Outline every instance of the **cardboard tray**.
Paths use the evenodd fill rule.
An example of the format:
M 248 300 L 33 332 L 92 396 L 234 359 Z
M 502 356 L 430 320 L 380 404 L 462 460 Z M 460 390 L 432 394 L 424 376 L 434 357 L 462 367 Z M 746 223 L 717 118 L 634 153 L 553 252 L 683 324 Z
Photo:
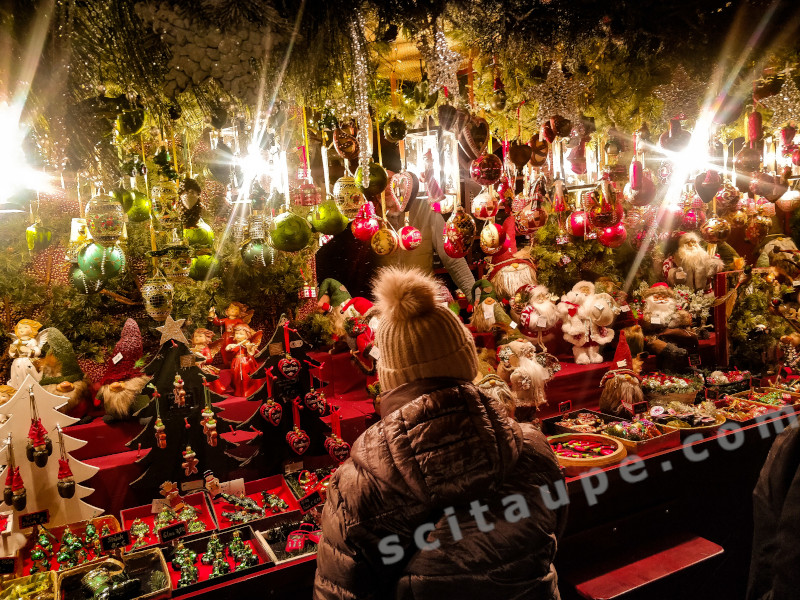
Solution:
M 556 455 L 558 462 L 565 470 L 566 476 L 575 476 L 594 468 L 602 468 L 619 463 L 626 457 L 627 452 L 625 447 L 618 438 L 600 434 L 592 434 L 572 432 L 548 437 L 548 442 L 552 445 L 571 440 L 588 440 L 616 446 L 616 450 L 610 455 L 584 459 L 569 458 Z
M 120 531 L 120 525 L 118 520 L 113 515 L 105 515 L 96 518 L 67 525 L 50 528 L 48 530 L 56 539 L 53 543 L 55 556 L 58 550 L 59 543 L 67 527 L 78 537 L 83 538 L 87 526 L 91 521 L 95 526 L 99 537 L 104 527 L 107 524 L 112 534 Z M 17 572 L 18 576 L 29 575 L 30 568 L 33 564 L 31 560 L 30 555 L 36 543 L 36 535 L 37 529 L 33 528 L 33 533 L 29 538 L 25 546 L 20 550 L 19 555 L 20 559 L 17 564 L 19 570 Z M 89 554 L 89 562 L 94 562 L 105 557 L 91 552 Z M 59 566 L 54 557 L 51 561 L 51 571 L 57 571 Z
M 13 588 L 18 588 L 23 589 L 38 581 L 47 581 L 41 592 L 50 592 L 55 594 L 57 581 L 57 573 L 53 570 L 33 575 L 16 578 L 0 583 L 0 598 L 5 598 L 7 593 L 12 599 L 19 596 L 13 592 Z
M 663 433 L 658 437 L 650 440 L 634 441 L 621 438 L 604 433 L 599 435 L 607 435 L 621 442 L 625 448 L 627 453 L 640 456 L 646 456 L 667 449 L 673 448 L 680 445 L 680 436 L 675 430 L 668 430 L 656 423 L 656 427 Z M 589 413 L 609 424 L 614 422 L 629 420 L 590 410 L 576 410 L 571 412 L 552 417 L 544 420 L 543 425 L 546 433 L 551 435 L 573 433 L 581 433 L 574 430 L 558 425 L 557 422 L 565 418 L 574 418 L 580 413 Z
M 302 522 L 310 522 L 310 516 L 305 519 L 300 511 L 293 511 L 280 515 L 271 521 L 268 529 L 256 531 L 256 535 L 276 565 L 288 563 L 311 555 L 315 555 L 317 551 L 317 544 L 307 540 L 302 551 L 293 553 L 289 555 L 285 552 L 286 537 L 290 532 L 298 528 Z
M 206 550 L 211 534 L 207 532 L 204 536 L 187 541 L 185 537 L 182 541 L 185 547 L 190 549 L 197 553 L 198 581 L 194 584 L 183 587 L 177 587 L 181 572 L 173 570 L 171 564 L 173 548 L 165 550 L 165 560 L 167 560 L 168 570 L 174 597 L 199 590 L 243 576 L 248 576 L 267 569 L 274 565 L 271 557 L 249 524 L 226 529 L 217 533 L 218 537 L 223 544 L 227 545 L 233 537 L 233 533 L 238 531 L 242 540 L 251 546 L 259 558 L 260 564 L 236 571 L 232 559 L 227 559 L 232 568 L 231 572 L 209 580 L 208 577 L 212 571 L 212 565 L 203 565 L 201 559 Z
M 282 475 L 276 475 L 266 478 L 245 482 L 245 495 L 255 500 L 261 506 L 261 493 L 264 489 L 269 493 L 274 493 L 287 503 L 288 507 L 285 511 L 274 513 L 267 510 L 265 517 L 249 521 L 245 524 L 250 525 L 255 529 L 263 528 L 274 517 L 281 514 L 299 509 L 298 501 Z M 235 511 L 236 507 L 228 504 L 221 496 L 212 502 L 216 522 L 219 530 L 240 525 L 232 522 L 222 515 L 223 512 Z
M 745 399 L 735 395 L 731 395 L 713 402 L 718 409 L 728 406 L 730 402 L 729 398 L 738 400 L 742 404 L 745 406 L 752 406 L 762 408 L 767 407 L 767 415 L 771 412 L 775 412 L 781 409 L 782 407 L 771 405 L 763 404 Z M 725 418 L 730 421 L 737 423 L 743 426 L 757 423 L 758 417 L 741 420 L 736 418 L 725 412 Z
M 80 580 L 86 573 L 99 566 L 105 564 L 115 571 L 125 569 L 132 578 L 138 578 L 142 580 L 142 592 L 136 600 L 158 600 L 171 597 L 171 589 L 169 585 L 169 575 L 166 562 L 160 548 L 151 548 L 140 551 L 131 553 L 124 556 L 122 561 L 108 558 L 92 563 L 87 563 L 59 573 L 56 586 L 56 600 L 83 600 L 84 596 L 79 585 Z M 162 585 L 155 588 L 148 587 L 154 580 L 152 576 L 156 572 L 161 573 Z
M 154 528 L 155 515 L 152 511 L 152 503 L 132 508 L 124 509 L 120 512 L 123 530 L 129 530 L 135 519 L 139 518 L 146 522 L 151 528 L 151 533 L 148 539 L 148 544 L 136 550 L 156 546 L 168 545 L 161 542 L 157 532 Z M 188 533 L 180 539 L 189 540 L 204 536 L 218 528 L 214 519 L 214 511 L 209 506 L 206 494 L 202 492 L 185 495 L 182 499 L 197 510 L 199 517 L 207 527 L 203 532 Z M 131 544 L 125 550 L 131 551 L 135 538 L 131 534 Z

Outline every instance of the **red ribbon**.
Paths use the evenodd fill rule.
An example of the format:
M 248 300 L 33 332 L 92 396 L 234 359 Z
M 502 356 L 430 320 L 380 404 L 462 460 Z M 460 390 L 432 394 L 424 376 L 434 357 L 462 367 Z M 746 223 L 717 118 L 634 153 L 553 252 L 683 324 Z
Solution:
M 298 396 L 292 401 L 293 423 L 294 427 L 300 429 L 300 422 L 299 405 L 300 397 Z
M 340 411 L 340 407 L 329 404 L 331 412 L 331 426 L 333 435 L 341 439 L 341 426 Z

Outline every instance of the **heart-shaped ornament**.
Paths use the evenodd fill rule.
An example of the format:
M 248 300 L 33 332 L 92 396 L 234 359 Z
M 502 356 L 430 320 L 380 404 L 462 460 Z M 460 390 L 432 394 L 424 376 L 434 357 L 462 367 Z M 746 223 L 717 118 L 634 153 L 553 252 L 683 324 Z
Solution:
M 343 462 L 349 458 L 351 448 L 349 444 L 336 436 L 334 435 L 326 438 L 326 448 L 330 456 L 339 462 Z
M 304 396 L 304 404 L 310 411 L 319 413 L 320 414 L 324 414 L 325 410 L 326 399 L 324 393 L 313 389 Z
M 293 379 L 297 378 L 301 370 L 301 366 L 298 360 L 288 355 L 286 357 L 278 361 L 278 370 L 286 379 Z
M 307 451 L 310 445 L 310 439 L 307 433 L 301 429 L 295 426 L 293 430 L 287 433 L 286 440 L 292 449 L 296 454 L 301 455 Z
M 484 118 L 472 116 L 461 132 L 461 144 L 472 161 L 482 154 L 487 143 L 489 134 L 489 126 L 487 122 Z
M 419 189 L 419 180 L 416 175 L 408 171 L 392 174 L 388 190 L 391 201 L 394 207 L 388 211 L 399 213 L 405 211 L 409 203 L 417 196 Z
M 283 409 L 281 405 L 272 399 L 269 399 L 258 409 L 262 417 L 273 426 L 277 426 L 281 423 Z
M 517 142 L 513 142 L 508 151 L 508 156 L 517 169 L 521 171 L 531 158 L 533 154 L 533 147 Z
M 333 131 L 333 137 L 334 147 L 337 153 L 342 157 L 351 160 L 355 160 L 358 158 L 359 150 L 359 146 L 355 137 L 340 127 Z

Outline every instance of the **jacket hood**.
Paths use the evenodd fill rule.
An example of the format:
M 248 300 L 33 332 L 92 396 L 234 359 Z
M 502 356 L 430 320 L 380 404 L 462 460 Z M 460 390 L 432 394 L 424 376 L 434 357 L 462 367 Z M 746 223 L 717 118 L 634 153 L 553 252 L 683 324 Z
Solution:
M 399 386 L 382 398 L 382 420 L 368 430 L 355 442 L 351 454 L 353 461 L 375 475 L 387 489 L 407 494 L 409 490 L 422 503 L 441 507 L 485 497 L 499 489 L 519 458 L 523 442 L 523 435 L 519 425 L 508 417 L 501 403 L 486 396 L 472 383 L 458 379 L 437 378 L 419 380 Z

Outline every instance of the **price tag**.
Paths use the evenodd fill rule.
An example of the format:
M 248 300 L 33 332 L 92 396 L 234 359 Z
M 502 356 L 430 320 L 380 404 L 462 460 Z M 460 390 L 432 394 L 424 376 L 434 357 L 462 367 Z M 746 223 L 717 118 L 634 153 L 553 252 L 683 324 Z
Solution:
M 627 366 L 627 360 L 619 360 L 621 361 L 617 361 L 616 364 L 617 368 L 623 368 Z
M 652 316 L 650 320 L 651 324 L 661 325 L 662 323 L 661 318 L 658 316 Z
M 50 519 L 49 514 L 49 510 L 46 509 L 41 511 L 19 515 L 19 529 L 24 529 L 38 525 L 43 525 L 48 523 Z
M 15 571 L 15 558 L 11 557 L 7 558 L 0 558 L 0 574 L 13 574 Z
M 689 362 L 690 366 L 699 366 L 701 363 L 701 359 L 699 354 L 693 354 L 689 355 Z
M 510 324 L 510 326 L 512 329 L 516 329 L 518 326 L 516 322 L 512 321 Z
M 245 484 L 243 478 L 239 478 L 237 479 L 228 481 L 220 483 L 221 491 L 227 494 L 237 496 L 245 494 Z
M 303 513 L 308 512 L 312 508 L 322 503 L 322 498 L 320 493 L 318 490 L 311 493 L 304 497 L 299 499 L 298 503 Z
M 165 498 L 157 498 L 152 501 L 151 510 L 151 514 L 157 514 L 161 512 L 166 509 L 170 508 L 170 502 Z
M 626 304 L 620 307 L 620 311 L 624 313 L 629 312 L 631 311 L 630 306 Z
M 205 488 L 205 482 L 201 479 L 197 479 L 195 480 L 186 481 L 180 483 L 181 492 L 187 493 Z
M 159 529 L 158 533 L 161 543 L 165 543 L 184 536 L 187 534 L 187 527 L 185 522 L 181 522 Z
M 485 319 L 490 320 L 494 323 L 494 307 L 493 303 L 485 303 L 482 305 L 483 311 L 483 315 Z
M 101 550 L 106 551 L 110 551 L 119 548 L 123 548 L 129 546 L 131 543 L 130 531 L 125 530 L 100 537 Z
M 633 414 L 642 414 L 647 412 L 648 406 L 648 401 L 638 402 L 633 404 Z
M 286 463 L 284 469 L 285 476 L 293 473 L 297 473 L 303 470 L 304 466 L 303 465 L 303 460 L 298 460 L 300 461 Z
M 115 364 L 119 363 L 123 358 L 123 356 L 121 352 L 118 352 L 112 359 L 112 363 Z
M 593 306 L 596 310 L 601 311 L 605 308 L 603 304 L 597 303 Z
M 565 413 L 570 411 L 571 409 L 571 402 L 572 401 L 569 400 L 559 403 L 558 407 L 559 413 Z
M 655 406 L 650 409 L 650 415 L 655 417 L 664 414 L 665 410 L 664 407 L 660 406 Z
M 537 321 L 537 327 L 542 328 L 548 327 L 547 326 L 547 320 L 544 316 L 540 316 L 538 320 Z
M 368 354 L 376 360 L 380 360 L 380 351 L 378 347 L 374 345 Z

